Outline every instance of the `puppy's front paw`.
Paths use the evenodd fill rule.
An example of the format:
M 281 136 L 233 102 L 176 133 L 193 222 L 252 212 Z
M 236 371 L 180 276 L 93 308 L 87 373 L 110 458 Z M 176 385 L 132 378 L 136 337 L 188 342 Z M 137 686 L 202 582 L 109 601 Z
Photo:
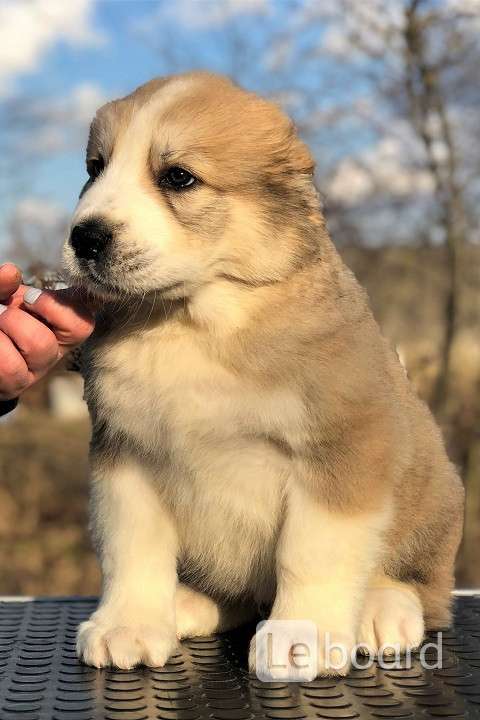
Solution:
M 422 642 L 424 635 L 424 623 L 421 603 L 412 590 L 390 587 L 371 588 L 368 592 L 360 626 L 358 638 L 358 643 L 362 652 L 367 652 L 373 656 L 399 654 L 417 648 Z
M 152 667 L 160 667 L 164 665 L 177 646 L 177 641 L 174 627 L 170 628 L 158 624 L 149 624 L 139 615 L 138 624 L 127 624 L 120 618 L 109 618 L 103 614 L 94 613 L 88 621 L 82 623 L 79 627 L 77 637 L 77 654 L 80 660 L 89 665 L 99 668 L 111 665 L 123 669 L 131 669 L 137 665 L 142 664 Z
M 219 625 L 220 611 L 219 607 L 215 601 L 204 594 L 182 584 L 177 587 L 176 598 L 176 627 L 177 637 L 180 639 L 209 635 L 217 630 Z
M 346 676 L 350 669 L 354 658 L 356 654 L 355 635 L 352 631 L 348 633 L 335 629 L 332 631 L 320 631 L 318 639 L 318 655 L 317 676 Z
M 268 622 L 258 631 L 251 641 L 249 656 L 249 669 L 265 681 L 308 681 L 320 676 L 345 676 L 349 671 L 355 651 L 355 634 L 334 630 L 330 631 L 324 630 L 312 623 L 312 632 L 303 622 L 293 621 L 281 621 L 273 624 Z

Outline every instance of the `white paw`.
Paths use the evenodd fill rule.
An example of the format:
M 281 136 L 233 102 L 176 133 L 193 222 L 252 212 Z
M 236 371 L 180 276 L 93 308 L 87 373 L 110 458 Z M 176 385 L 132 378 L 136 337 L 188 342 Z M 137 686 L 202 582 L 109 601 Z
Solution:
M 318 676 L 344 676 L 348 674 L 353 660 L 356 654 L 355 645 L 355 636 L 353 632 L 345 633 L 340 631 L 326 632 L 319 632 L 319 637 L 317 673 Z
M 368 650 L 369 654 L 376 656 L 400 653 L 417 648 L 422 642 L 425 630 L 421 603 L 413 591 L 387 587 L 370 589 L 367 594 L 366 600 L 358 635 L 358 643 L 363 651 Z
M 79 627 L 77 637 L 77 654 L 80 660 L 89 665 L 99 668 L 107 666 L 113 666 L 123 669 L 131 669 L 137 665 L 142 664 L 152 667 L 162 667 L 176 648 L 177 642 L 174 630 L 165 627 L 159 622 L 158 626 L 142 622 L 134 625 L 123 623 L 121 619 L 110 618 L 95 612 L 88 621 L 82 623 Z
M 187 586 L 180 584 L 177 589 L 176 596 L 176 632 L 179 639 L 210 635 L 218 629 L 220 609 L 214 600 L 203 594 Z
M 259 630 L 251 640 L 249 655 L 249 668 L 251 672 L 257 673 L 262 680 L 285 681 L 309 681 L 319 676 L 345 676 L 351 667 L 352 658 L 355 654 L 355 634 L 335 631 L 325 631 L 318 629 L 314 633 L 314 644 L 309 633 L 306 637 L 302 631 L 296 636 L 293 623 L 286 635 L 280 638 L 275 630 L 270 633 L 271 644 L 265 639 L 270 631 Z

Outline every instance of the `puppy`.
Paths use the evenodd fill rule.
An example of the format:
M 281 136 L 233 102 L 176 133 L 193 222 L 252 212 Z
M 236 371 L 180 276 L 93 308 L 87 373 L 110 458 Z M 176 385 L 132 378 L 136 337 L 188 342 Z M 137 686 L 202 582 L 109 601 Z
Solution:
M 403 650 L 419 645 L 426 628 L 448 625 L 455 553 L 460 541 L 464 500 L 461 482 L 446 456 L 441 436 L 427 407 L 414 394 L 397 358 L 379 332 L 364 292 L 339 257 L 328 236 L 312 177 L 314 161 L 290 121 L 277 107 L 214 74 L 196 73 L 152 80 L 128 96 L 103 106 L 92 123 L 87 152 L 88 181 L 83 190 L 63 253 L 72 284 L 85 287 L 104 301 L 95 332 L 84 348 L 86 394 L 93 425 L 91 453 L 93 535 L 102 566 L 104 587 L 99 608 L 78 632 L 78 655 L 91 666 L 164 665 L 179 639 L 224 630 L 253 617 L 259 605 L 269 606 L 271 619 L 307 619 L 315 622 L 320 643 L 327 633 L 348 650 L 363 643 L 375 654 L 385 642 L 398 644 Z M 325 657 L 320 656 L 318 672 L 329 672 Z M 348 659 L 338 671 L 348 672 Z

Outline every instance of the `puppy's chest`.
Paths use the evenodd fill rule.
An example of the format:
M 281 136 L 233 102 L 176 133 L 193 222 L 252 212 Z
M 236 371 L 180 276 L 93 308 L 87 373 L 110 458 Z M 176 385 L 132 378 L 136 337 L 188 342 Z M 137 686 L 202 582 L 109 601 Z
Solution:
M 222 365 L 207 352 L 203 346 L 187 333 L 173 328 L 168 331 L 153 333 L 143 338 L 128 338 L 94 351 L 94 362 L 98 369 L 94 376 L 91 391 L 101 414 L 108 424 L 150 449 L 160 446 L 178 460 L 185 459 L 199 451 L 233 452 L 236 444 L 254 443 L 258 455 L 261 441 L 297 442 L 304 420 L 304 411 L 301 401 L 287 388 L 260 388 Z
M 100 350 L 92 359 L 100 369 L 93 374 L 90 390 L 101 422 L 124 435 L 136 446 L 140 457 L 145 452 L 156 460 L 156 475 L 164 497 L 176 518 L 181 547 L 181 567 L 189 581 L 227 595 L 248 590 L 261 599 L 271 595 L 275 538 L 281 517 L 283 496 L 291 460 L 280 442 L 298 433 L 303 421 L 303 408 L 289 390 L 260 390 L 216 362 L 192 339 L 182 334 L 165 333 L 139 341 L 125 341 Z

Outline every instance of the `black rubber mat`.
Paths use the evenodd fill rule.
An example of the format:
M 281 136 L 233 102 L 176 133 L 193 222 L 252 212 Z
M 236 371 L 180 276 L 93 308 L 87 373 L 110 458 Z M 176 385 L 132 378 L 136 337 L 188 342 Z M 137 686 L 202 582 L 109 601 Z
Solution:
M 434 670 L 423 670 L 417 657 L 410 669 L 390 667 L 353 671 L 345 680 L 320 679 L 304 684 L 263 683 L 247 673 L 246 654 L 252 627 L 228 634 L 185 642 L 166 667 L 159 669 L 138 669 L 134 671 L 98 670 L 80 665 L 75 656 L 75 634 L 78 623 L 86 618 L 95 606 L 95 601 L 88 599 L 46 600 L 0 603 L 0 720 L 149 720 L 192 720 L 207 718 L 218 720 L 248 720 L 252 718 L 267 718 L 273 720 L 299 720 L 305 718 L 480 718 L 480 596 L 457 599 L 455 628 L 443 634 L 443 668 Z

